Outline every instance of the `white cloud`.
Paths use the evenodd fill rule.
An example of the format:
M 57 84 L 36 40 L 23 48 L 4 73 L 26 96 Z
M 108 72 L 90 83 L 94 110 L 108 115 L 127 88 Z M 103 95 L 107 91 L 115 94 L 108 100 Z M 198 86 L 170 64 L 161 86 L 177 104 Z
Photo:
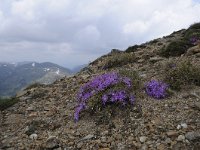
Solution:
M 34 0 L 30 0 L 26 1 L 22 0 L 24 1 L 14 1 L 12 4 L 11 12 L 13 16 L 21 18 L 25 21 L 31 21 L 36 19 L 34 8 L 35 8 L 37 3 L 34 2 Z
M 141 34 L 145 33 L 148 28 L 148 24 L 144 23 L 146 22 L 140 21 L 134 21 L 134 22 L 126 24 L 125 25 L 123 28 L 123 32 L 126 34 Z
M 71 66 L 89 61 L 109 51 L 113 48 L 125 49 L 130 45 L 138 44 L 154 38 L 169 34 L 175 30 L 188 27 L 192 23 L 200 21 L 200 2 L 197 0 L 192 1 L 192 0 L 135 0 L 86 0 L 82 1 L 78 0 L 0 0 L 0 61 L 17 61 L 30 59 L 38 61 L 52 61 L 61 64 Z

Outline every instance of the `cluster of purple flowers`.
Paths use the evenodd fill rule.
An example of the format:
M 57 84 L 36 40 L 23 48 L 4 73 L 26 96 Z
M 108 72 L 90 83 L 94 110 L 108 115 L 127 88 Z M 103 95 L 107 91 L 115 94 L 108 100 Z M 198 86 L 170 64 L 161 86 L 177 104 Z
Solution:
M 113 103 L 119 103 L 123 105 L 126 105 L 127 103 L 134 104 L 135 98 L 133 94 L 131 94 L 131 79 L 127 77 L 123 77 L 119 75 L 119 74 L 115 72 L 110 72 L 112 73 L 107 73 L 97 76 L 90 81 L 83 85 L 80 89 L 77 96 L 78 102 L 78 106 L 77 106 L 74 114 L 74 118 L 76 122 L 79 120 L 79 116 L 81 111 L 87 108 L 87 103 L 89 99 L 97 94 L 100 94 L 102 104 L 105 106 L 106 104 Z M 167 95 L 168 84 L 159 81 L 153 80 L 152 80 L 146 84 L 145 85 L 145 90 L 148 95 L 156 99 L 162 99 L 166 97 Z M 124 84 L 123 89 L 114 90 L 113 85 Z
M 173 63 L 174 64 L 169 64 L 169 67 L 173 69 L 175 69 L 177 65 Z
M 107 89 L 112 86 L 121 83 L 123 83 L 127 89 L 130 89 L 131 87 L 131 82 L 130 78 L 120 76 L 119 74 L 115 72 L 110 72 L 112 73 L 108 73 L 97 76 L 90 81 L 83 85 L 80 89 L 77 96 L 78 101 L 78 105 L 76 108 L 74 116 L 75 121 L 78 121 L 79 119 L 79 115 L 82 110 L 86 109 L 87 104 L 86 106 L 88 100 L 94 95 L 106 90 Z M 132 105 L 134 101 L 134 96 L 129 94 L 126 90 L 120 90 L 118 91 L 113 91 L 107 94 L 102 95 L 102 102 L 104 105 L 109 102 L 119 102 L 123 104 L 124 106 L 129 100 Z
M 196 37 L 192 37 L 191 39 L 190 37 L 190 41 L 192 45 L 197 45 L 200 40 L 200 39 Z
M 126 105 L 129 100 L 131 104 L 134 104 L 135 97 L 131 94 L 129 94 L 124 90 L 119 90 L 117 91 L 113 91 L 107 94 L 104 94 L 102 97 L 102 101 L 104 105 L 107 103 L 111 102 L 112 103 L 118 102 L 123 104 L 121 105 Z
M 167 92 L 168 86 L 167 84 L 160 81 L 152 80 L 148 82 L 145 86 L 145 90 L 148 95 L 156 99 L 162 99 L 166 97 L 167 96 Z

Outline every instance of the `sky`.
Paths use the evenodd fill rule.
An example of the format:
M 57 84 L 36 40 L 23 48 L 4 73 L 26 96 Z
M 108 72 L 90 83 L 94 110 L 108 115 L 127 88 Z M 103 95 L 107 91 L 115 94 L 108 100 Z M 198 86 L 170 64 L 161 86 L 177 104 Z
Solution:
M 111 49 L 117 49 L 124 50 L 129 46 L 141 43 L 170 34 L 174 31 L 189 27 L 192 24 L 196 22 L 200 22 L 200 0 L 0 0 L 0 62 L 4 61 L 9 62 L 32 61 L 43 62 L 47 61 L 55 63 L 65 67 L 72 68 L 78 65 L 86 64 L 111 51 Z

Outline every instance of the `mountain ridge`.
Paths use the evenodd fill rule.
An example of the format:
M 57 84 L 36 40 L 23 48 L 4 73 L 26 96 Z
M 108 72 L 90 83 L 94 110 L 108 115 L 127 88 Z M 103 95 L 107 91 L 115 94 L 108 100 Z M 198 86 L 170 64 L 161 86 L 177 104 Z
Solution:
M 29 62 L 9 63 L 2 63 L 1 61 L 0 66 L 0 86 L 0 95 L 3 96 L 12 96 L 14 95 L 23 88 L 24 88 L 29 85 L 35 83 L 33 82 L 38 82 L 44 84 L 49 84 L 53 82 L 57 79 L 59 79 L 65 76 L 66 75 L 71 75 L 71 71 L 70 70 L 53 63 L 47 62 L 41 63 L 33 62 Z M 46 75 L 46 74 L 50 74 L 48 75 L 53 77 L 47 82 L 42 81 L 42 77 Z

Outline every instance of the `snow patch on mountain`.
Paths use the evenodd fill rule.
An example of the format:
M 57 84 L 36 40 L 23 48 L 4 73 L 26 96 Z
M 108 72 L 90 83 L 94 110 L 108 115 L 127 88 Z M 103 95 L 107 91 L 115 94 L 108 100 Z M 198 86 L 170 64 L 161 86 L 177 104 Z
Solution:
M 44 68 L 45 73 L 46 72 L 50 71 L 50 68 Z
M 35 67 L 35 63 L 32 63 L 32 67 Z
M 56 72 L 57 75 L 61 74 L 60 73 L 59 67 L 58 70 Z

